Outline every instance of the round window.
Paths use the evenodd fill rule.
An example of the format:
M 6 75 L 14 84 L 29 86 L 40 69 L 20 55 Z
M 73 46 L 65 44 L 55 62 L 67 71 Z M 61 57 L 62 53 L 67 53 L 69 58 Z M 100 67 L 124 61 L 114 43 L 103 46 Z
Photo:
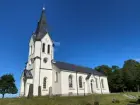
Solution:
M 43 59 L 44 63 L 46 63 L 48 59 L 46 58 Z

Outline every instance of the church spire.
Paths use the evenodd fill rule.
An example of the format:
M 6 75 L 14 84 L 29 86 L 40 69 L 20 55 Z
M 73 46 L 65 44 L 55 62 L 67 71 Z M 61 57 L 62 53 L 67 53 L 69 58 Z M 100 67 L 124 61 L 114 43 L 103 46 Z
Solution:
M 37 28 L 35 34 L 35 40 L 41 40 L 46 34 L 48 32 L 47 27 L 46 17 L 45 12 L 45 7 L 43 7 L 40 19 L 38 23 Z

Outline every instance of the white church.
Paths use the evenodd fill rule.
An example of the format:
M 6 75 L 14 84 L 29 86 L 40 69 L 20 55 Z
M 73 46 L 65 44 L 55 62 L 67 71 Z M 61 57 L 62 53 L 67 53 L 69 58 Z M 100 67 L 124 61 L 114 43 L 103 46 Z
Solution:
M 107 94 L 109 93 L 109 89 L 107 77 L 103 74 L 91 68 L 80 66 L 73 64 L 65 62 L 57 61 L 55 61 L 54 56 L 54 44 L 52 39 L 48 32 L 47 27 L 45 12 L 45 8 L 43 8 L 40 19 L 38 23 L 36 31 L 35 31 L 31 37 L 29 44 L 29 49 L 28 62 L 27 60 L 26 66 L 21 76 L 20 94 L 21 98 L 22 96 L 26 97 L 30 94 L 29 93 L 33 95 L 34 96 L 39 96 L 56 95 L 68 96 L 77 95 L 84 95 L 97 93 L 98 94 Z

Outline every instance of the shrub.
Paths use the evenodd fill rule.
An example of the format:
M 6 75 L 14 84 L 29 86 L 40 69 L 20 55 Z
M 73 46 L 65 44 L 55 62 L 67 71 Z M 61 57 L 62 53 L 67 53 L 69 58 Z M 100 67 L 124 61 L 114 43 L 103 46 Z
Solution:
M 137 104 L 140 104 L 140 95 L 137 101 Z

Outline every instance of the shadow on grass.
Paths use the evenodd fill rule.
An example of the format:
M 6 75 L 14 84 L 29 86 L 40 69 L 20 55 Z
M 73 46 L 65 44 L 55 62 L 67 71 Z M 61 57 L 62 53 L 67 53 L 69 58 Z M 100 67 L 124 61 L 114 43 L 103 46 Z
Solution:
M 129 101 L 129 103 L 135 103 L 136 105 L 137 101 Z
M 126 104 L 129 105 L 137 105 L 139 104 L 131 103 Z
M 126 105 L 138 105 L 137 101 L 131 101 L 133 100 L 129 101 L 130 102 Z

